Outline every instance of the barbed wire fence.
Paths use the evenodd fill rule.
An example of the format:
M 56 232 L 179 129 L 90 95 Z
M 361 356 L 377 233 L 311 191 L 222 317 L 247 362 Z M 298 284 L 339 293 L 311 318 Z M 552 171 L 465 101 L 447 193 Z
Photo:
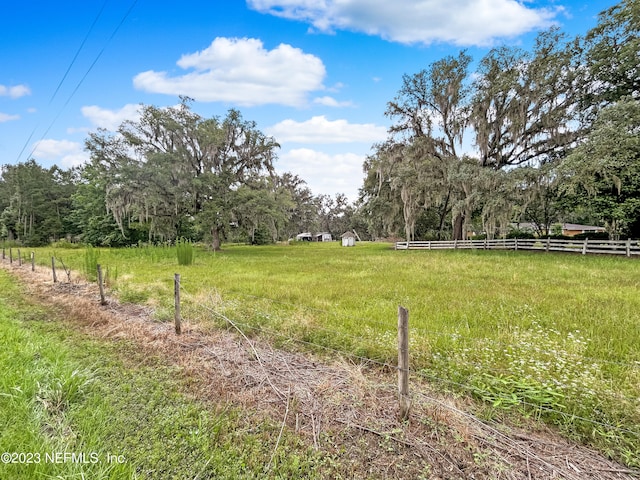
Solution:
M 452 391 L 468 393 L 477 398 L 491 398 L 497 392 L 481 389 L 477 385 L 451 379 L 436 371 L 430 371 L 427 366 L 420 368 L 411 367 L 410 361 L 404 365 L 391 361 L 388 354 L 379 357 L 353 352 L 363 350 L 358 347 L 370 342 L 373 337 L 332 329 L 319 322 L 310 327 L 315 333 L 322 332 L 328 341 L 321 343 L 304 335 L 298 336 L 261 324 L 252 323 L 247 317 L 269 318 L 275 309 L 266 312 L 261 311 L 234 313 L 234 300 L 243 299 L 281 306 L 296 312 L 305 312 L 336 319 L 341 315 L 333 311 L 240 292 L 222 292 L 215 290 L 205 293 L 208 301 L 203 303 L 201 292 L 191 291 L 188 280 L 186 287 L 182 276 L 177 273 L 174 277 L 174 319 L 176 335 L 183 334 L 183 318 L 199 311 L 195 316 L 217 319 L 219 323 L 236 332 L 248 346 L 263 370 L 268 383 L 281 400 L 288 402 L 291 392 L 286 392 L 272 382 L 251 337 L 257 335 L 266 339 L 276 339 L 280 345 L 297 345 L 306 352 L 322 352 L 326 355 L 338 356 L 351 362 L 374 368 L 390 376 L 398 374 L 398 384 L 393 384 L 388 378 L 380 384 L 390 392 L 395 390 L 399 405 L 393 407 L 398 413 L 397 417 L 400 422 L 410 417 L 410 410 L 420 407 L 423 411 L 433 404 L 467 419 L 472 423 L 493 432 L 493 436 L 512 448 L 528 462 L 534 460 L 541 465 L 548 463 L 524 443 L 516 442 L 500 431 L 498 426 L 489 419 L 481 419 L 472 413 L 464 411 L 428 392 L 420 386 L 420 382 L 435 383 L 442 386 L 448 385 Z M 411 332 L 438 337 L 460 336 L 457 332 L 438 331 L 420 326 L 410 326 L 407 313 L 407 321 L 401 331 L 391 319 L 388 323 L 369 318 L 350 318 L 364 324 L 379 327 L 389 351 L 406 348 L 405 354 L 411 359 Z M 640 443 L 640 428 L 618 425 L 570 413 L 551 406 L 516 398 L 511 406 L 518 406 L 541 415 L 550 415 L 564 418 L 567 423 L 579 422 L 620 435 L 634 438 Z M 579 359 L 622 367 L 631 371 L 640 370 L 640 361 L 623 362 L 584 356 L 574 356 Z M 100 289 L 100 305 L 106 305 L 104 282 L 100 266 L 98 266 L 98 282 Z M 513 371 L 481 365 L 495 375 L 512 375 Z M 379 430 L 346 422 L 348 427 L 380 435 Z M 578 479 L 582 477 L 570 467 L 561 473 L 565 478 Z M 349 348 L 337 348 L 332 340 L 349 338 Z M 56 257 L 51 256 L 52 281 L 59 282 L 56 272 Z M 621 399 L 640 408 L 640 399 L 622 395 Z M 31 270 L 35 271 L 35 252 L 29 252 Z M 621 469 L 620 473 L 640 475 L 640 471 L 632 469 Z M 15 267 L 13 252 L 10 248 L 8 258 L 11 266 Z M 18 268 L 23 266 L 23 254 L 18 250 Z M 70 270 L 58 259 L 67 274 L 67 281 L 71 281 Z M 482 342 L 486 339 L 468 337 L 468 341 Z M 3 247 L 2 260 L 6 264 L 7 252 Z M 463 361 L 459 366 L 478 367 L 473 364 L 465 365 Z M 392 344 L 397 335 L 399 347 Z M 429 443 L 424 443 L 421 448 L 430 449 Z M 445 459 L 453 468 L 457 468 L 449 459 Z M 498 341 L 500 345 L 508 346 L 508 342 Z M 226 307 L 225 302 L 231 303 L 230 308 Z M 409 383 L 409 378 L 413 378 L 415 382 Z M 403 439 L 395 438 L 401 444 Z M 487 443 L 486 438 L 478 438 Z
M 414 368 L 396 363 L 357 354 L 352 351 L 338 348 L 286 334 L 279 330 L 253 324 L 241 319 L 232 320 L 212 307 L 199 304 L 199 308 L 205 309 L 212 315 L 223 319 L 244 336 L 243 330 L 253 331 L 269 338 L 278 338 L 283 342 L 302 345 L 316 351 L 322 351 L 376 367 L 384 371 L 404 373 L 402 383 L 407 384 L 409 375 L 415 378 L 450 386 L 455 390 L 466 392 L 480 398 L 495 395 L 496 392 L 481 389 L 476 385 L 453 380 L 429 371 L 428 368 Z M 557 415 L 569 421 L 579 421 L 610 431 L 632 435 L 640 441 L 640 429 L 634 429 L 581 416 L 544 404 L 534 403 L 523 398 L 513 399 L 513 406 L 522 406 L 534 412 Z M 295 309 L 313 312 L 330 317 L 336 317 L 336 312 L 291 303 L 250 294 L 234 292 L 232 296 L 237 297 L 270 302 Z M 619 366 L 632 370 L 640 370 L 640 362 L 623 362 L 578 355 L 572 355 L 575 359 Z M 370 337 L 354 335 L 348 332 L 340 331 L 323 326 L 313 326 L 318 331 L 326 332 L 335 338 L 348 337 L 356 344 L 371 341 Z M 504 375 L 513 375 L 513 371 L 482 365 L 460 363 L 455 359 L 456 364 L 470 367 L 488 369 L 491 374 Z M 408 408 L 404 399 L 408 392 L 399 387 L 398 391 L 400 418 L 407 418 Z M 396 332 L 393 322 L 385 323 L 365 318 L 358 318 L 364 324 L 375 324 L 386 329 L 386 333 L 391 334 Z M 403 349 L 402 343 L 409 337 L 408 321 L 404 327 L 404 331 L 398 326 L 398 350 Z M 415 330 L 432 335 L 451 336 L 459 333 L 435 331 L 414 326 L 411 331 Z M 640 398 L 619 394 L 619 398 L 640 407 Z M 415 401 L 415 395 L 431 401 L 435 399 L 412 391 L 411 401 Z M 197 296 L 190 293 L 183 286 L 181 290 L 194 300 Z M 472 338 L 467 340 L 484 343 L 488 339 Z M 498 341 L 498 345 L 510 345 L 504 341 Z M 399 311 L 405 310 L 402 306 Z

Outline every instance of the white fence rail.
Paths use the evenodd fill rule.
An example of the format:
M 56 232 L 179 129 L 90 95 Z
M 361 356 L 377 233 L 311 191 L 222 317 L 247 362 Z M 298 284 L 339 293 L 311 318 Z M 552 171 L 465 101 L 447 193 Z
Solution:
M 395 246 L 396 250 L 420 249 L 425 250 L 450 249 L 475 249 L 530 250 L 570 252 L 584 254 L 599 254 L 622 255 L 627 257 L 640 256 L 640 240 L 624 240 L 620 241 L 608 240 L 562 240 L 546 238 L 547 239 L 511 239 L 477 240 L 429 241 L 396 242 Z

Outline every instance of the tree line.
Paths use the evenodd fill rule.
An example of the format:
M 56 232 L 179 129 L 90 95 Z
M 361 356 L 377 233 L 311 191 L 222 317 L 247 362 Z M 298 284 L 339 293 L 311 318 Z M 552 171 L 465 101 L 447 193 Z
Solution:
M 2 167 L 0 182 L 0 238 L 33 246 L 65 238 L 97 245 L 117 246 L 184 239 L 208 242 L 217 250 L 223 240 L 265 243 L 286 239 L 304 231 L 327 231 L 337 235 L 355 228 L 362 238 L 403 237 L 407 239 L 465 239 L 471 232 L 493 237 L 506 235 L 514 223 L 531 223 L 539 235 L 547 235 L 556 221 L 604 225 L 612 237 L 640 237 L 640 46 L 640 1 L 625 0 L 600 14 L 597 26 L 585 35 L 570 39 L 557 28 L 539 33 L 531 51 L 505 46 L 494 48 L 475 64 L 466 51 L 436 61 L 418 73 L 403 75 L 402 86 L 384 113 L 392 120 L 387 141 L 376 145 L 364 164 L 365 179 L 358 200 L 351 204 L 343 194 L 314 196 L 303 179 L 292 173 L 276 174 L 273 165 L 279 145 L 234 109 L 223 118 L 204 118 L 193 112 L 188 97 L 173 107 L 141 106 L 140 120 L 124 122 L 116 132 L 99 130 L 90 134 L 85 143 L 90 159 L 85 165 L 67 170 L 41 167 L 35 160 Z
M 124 122 L 117 132 L 99 131 L 90 135 L 85 145 L 92 159 L 83 171 L 87 181 L 80 185 L 80 193 L 92 197 L 99 196 L 104 215 L 111 223 L 107 230 L 121 239 L 136 237 L 140 240 L 170 241 L 180 237 L 199 239 L 209 237 L 214 249 L 219 249 L 224 234 L 234 225 L 241 225 L 254 241 L 259 228 L 266 229 L 275 240 L 285 230 L 287 219 L 295 213 L 294 195 L 302 195 L 296 177 L 277 177 L 272 169 L 277 142 L 261 133 L 252 122 L 244 120 L 238 111 L 231 110 L 224 119 L 213 118 L 205 119 L 191 111 L 188 99 L 183 99 L 180 105 L 164 109 L 148 106 L 142 107 L 140 120 Z M 96 213 L 91 209 L 80 213 L 88 220 Z
M 85 143 L 91 159 L 85 164 L 65 171 L 57 167 L 43 168 L 34 159 L 15 165 L 4 165 L 0 181 L 0 238 L 33 246 L 59 240 L 77 241 L 99 246 L 124 246 L 144 243 L 174 242 L 179 239 L 207 242 L 218 250 L 223 240 L 262 244 L 290 238 L 300 232 L 324 230 L 337 233 L 354 226 L 355 208 L 344 196 L 313 195 L 304 180 L 291 173 L 277 174 L 272 166 L 278 143 L 258 131 L 254 122 L 244 120 L 238 111 L 230 110 L 224 118 L 203 118 L 191 111 L 189 99 L 184 98 L 178 106 L 167 108 L 141 106 L 140 120 L 124 122 L 116 132 L 101 130 L 90 134 Z

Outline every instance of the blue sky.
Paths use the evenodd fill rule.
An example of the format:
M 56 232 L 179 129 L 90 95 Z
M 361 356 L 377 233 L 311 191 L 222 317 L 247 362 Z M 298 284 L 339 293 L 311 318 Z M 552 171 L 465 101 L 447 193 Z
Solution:
M 305 179 L 314 194 L 344 193 L 353 201 L 362 183 L 362 164 L 374 143 L 385 139 L 389 121 L 384 115 L 387 102 L 393 99 L 401 85 L 402 75 L 417 73 L 432 62 L 465 48 L 477 61 L 493 46 L 504 44 L 528 47 L 536 32 L 554 24 L 571 35 L 582 34 L 597 23 L 597 14 L 618 2 L 607 0 L 246 0 L 166 0 L 10 1 L 4 3 L 0 19 L 0 164 L 12 164 L 32 158 L 45 167 L 55 164 L 65 168 L 82 163 L 89 157 L 82 147 L 88 132 L 101 127 L 113 130 L 125 119 L 135 119 L 139 103 L 161 107 L 178 104 L 180 94 L 194 98 L 193 110 L 204 117 L 224 116 L 229 108 L 239 108 L 245 119 L 256 121 L 260 130 L 275 137 L 281 145 L 275 167 L 280 172 L 290 171 Z

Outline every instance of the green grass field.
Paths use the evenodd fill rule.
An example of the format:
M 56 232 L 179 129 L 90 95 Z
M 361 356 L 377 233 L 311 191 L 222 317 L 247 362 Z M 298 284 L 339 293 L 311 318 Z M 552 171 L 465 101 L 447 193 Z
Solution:
M 468 394 L 483 401 L 486 416 L 511 410 L 556 425 L 568 435 L 595 446 L 631 466 L 640 464 L 640 262 L 623 258 L 519 252 L 479 251 L 393 251 L 388 244 L 359 244 L 354 248 L 343 248 L 335 243 L 266 246 L 228 246 L 221 252 L 196 251 L 194 265 L 178 266 L 175 248 L 147 247 L 100 251 L 99 261 L 109 272 L 109 285 L 121 300 L 153 305 L 159 322 L 172 320 L 173 274 L 178 271 L 182 277 L 185 319 L 214 327 L 225 325 L 218 312 L 237 323 L 248 333 L 269 336 L 276 344 L 298 349 L 311 348 L 335 356 L 335 350 L 388 363 L 396 362 L 396 308 L 401 304 L 410 310 L 411 364 L 413 374 L 441 384 L 443 388 Z M 83 269 L 84 249 L 36 249 L 37 262 L 48 266 L 52 255 L 63 260 L 66 266 L 78 271 Z

